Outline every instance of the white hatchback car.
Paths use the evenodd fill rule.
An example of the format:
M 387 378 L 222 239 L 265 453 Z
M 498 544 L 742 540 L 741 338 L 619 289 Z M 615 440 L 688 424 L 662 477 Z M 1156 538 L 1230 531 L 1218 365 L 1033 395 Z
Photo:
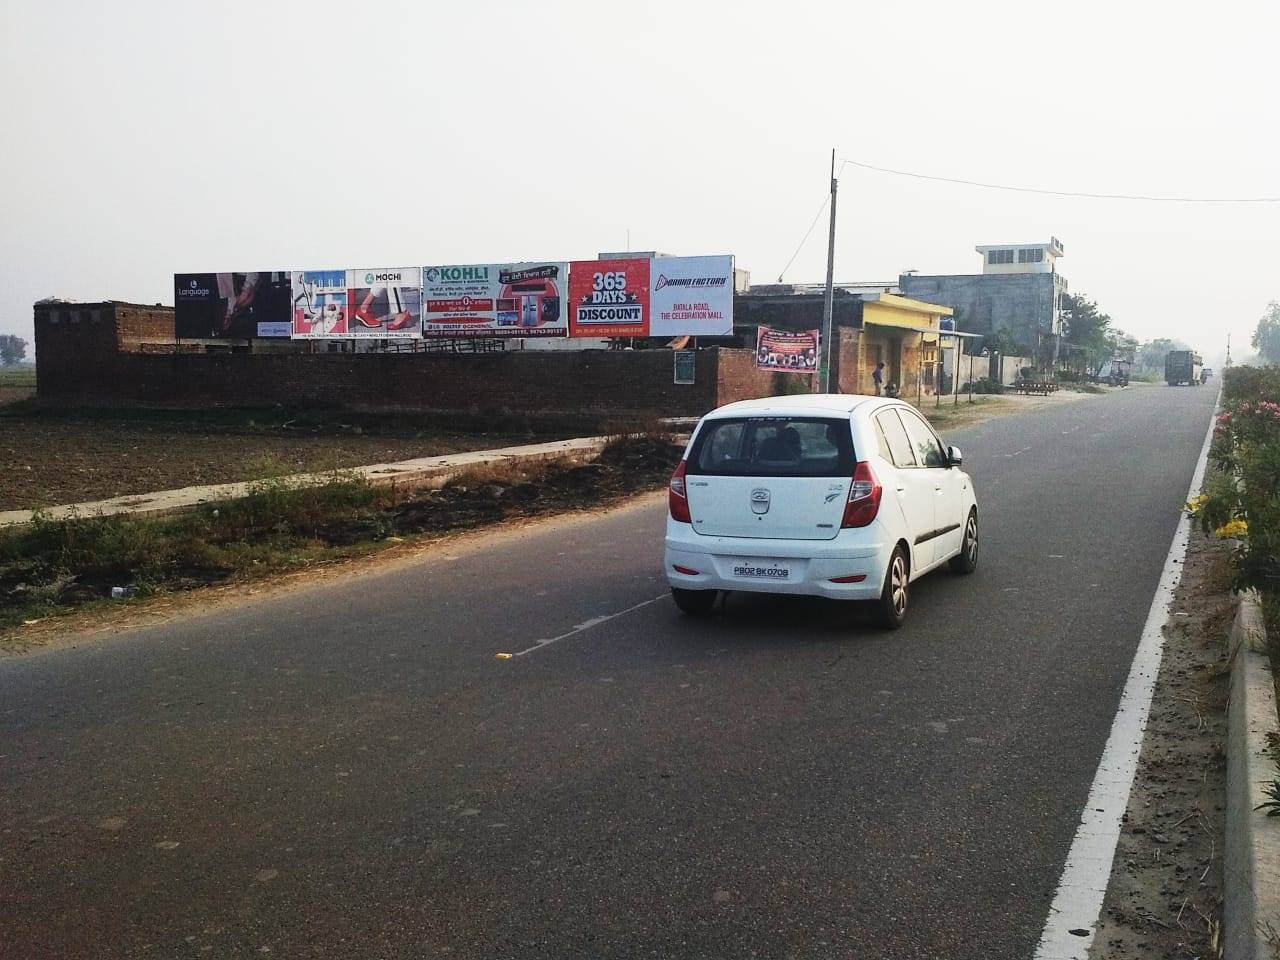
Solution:
M 670 482 L 664 568 L 677 606 L 689 614 L 709 612 L 720 590 L 812 595 L 875 602 L 881 625 L 894 630 L 906 619 L 910 582 L 947 562 L 955 573 L 972 573 L 978 560 L 978 524 L 975 494 L 956 447 L 947 447 L 914 407 L 895 399 L 846 395 L 801 395 L 742 401 L 713 410 L 700 421 Z

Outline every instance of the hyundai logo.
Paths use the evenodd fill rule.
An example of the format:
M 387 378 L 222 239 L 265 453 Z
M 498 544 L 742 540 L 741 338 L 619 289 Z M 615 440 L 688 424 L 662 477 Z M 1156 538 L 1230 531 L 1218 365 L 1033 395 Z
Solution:
M 770 507 L 771 495 L 770 491 L 765 488 L 757 488 L 752 490 L 751 495 L 751 505 L 754 512 L 758 514 L 762 514 L 767 513 Z

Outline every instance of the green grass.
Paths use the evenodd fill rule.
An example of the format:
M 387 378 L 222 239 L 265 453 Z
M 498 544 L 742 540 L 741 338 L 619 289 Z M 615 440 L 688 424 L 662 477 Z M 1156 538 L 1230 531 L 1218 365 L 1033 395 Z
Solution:
M 0 367 L 0 387 L 11 388 L 27 388 L 34 389 L 36 385 L 36 371 L 34 367 L 18 366 L 16 367 Z

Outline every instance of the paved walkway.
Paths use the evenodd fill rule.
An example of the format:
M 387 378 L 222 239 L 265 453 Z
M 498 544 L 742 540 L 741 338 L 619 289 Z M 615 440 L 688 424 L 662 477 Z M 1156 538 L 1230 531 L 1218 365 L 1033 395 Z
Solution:
M 591 458 L 599 454 L 610 437 L 589 437 L 369 465 L 337 471 L 342 474 L 357 475 L 374 484 L 394 484 L 408 488 L 440 487 L 457 475 L 482 466 L 514 464 L 577 457 Z M 158 514 L 179 512 L 209 502 L 239 498 L 250 494 L 254 486 L 263 482 L 259 480 L 198 486 L 156 492 L 136 494 L 104 500 L 56 506 L 42 512 L 51 519 L 122 514 Z M 292 475 L 282 479 L 295 486 L 319 486 L 332 480 L 334 471 Z M 33 510 L 0 511 L 0 528 L 27 524 L 34 518 Z

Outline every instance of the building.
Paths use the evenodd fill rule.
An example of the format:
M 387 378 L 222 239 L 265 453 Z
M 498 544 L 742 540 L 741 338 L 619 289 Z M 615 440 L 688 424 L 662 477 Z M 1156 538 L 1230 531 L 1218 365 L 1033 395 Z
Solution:
M 837 286 L 833 295 L 833 330 L 836 349 L 831 352 L 831 382 L 833 392 L 868 394 L 875 392 L 872 374 L 882 361 L 885 365 L 884 382 L 897 384 L 901 396 L 910 400 L 933 394 L 938 382 L 940 350 L 946 337 L 941 320 L 952 315 L 950 307 L 881 291 L 856 292 Z M 734 298 L 734 333 L 747 347 L 755 343 L 756 331 L 759 326 L 795 331 L 822 328 L 824 293 L 809 286 L 773 284 L 752 287 L 748 293 Z
M 980 245 L 974 249 L 984 258 L 982 274 L 940 275 L 903 274 L 899 279 L 899 287 L 905 296 L 951 307 L 959 330 L 985 334 L 1006 334 L 1012 348 L 1019 352 L 1046 360 L 1056 355 L 1056 347 L 1063 330 L 1063 297 L 1068 289 L 1067 281 L 1058 270 L 1057 261 L 1065 254 L 1061 241 L 1052 237 L 1048 242 Z

